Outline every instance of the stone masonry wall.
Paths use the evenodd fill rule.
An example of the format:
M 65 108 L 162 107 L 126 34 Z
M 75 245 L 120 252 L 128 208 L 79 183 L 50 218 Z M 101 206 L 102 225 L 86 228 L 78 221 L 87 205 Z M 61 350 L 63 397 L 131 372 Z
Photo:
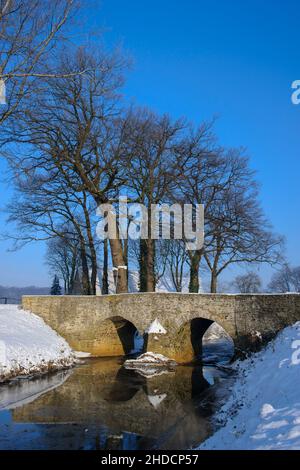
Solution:
M 184 325 L 189 323 L 193 318 L 199 317 L 215 321 L 227 331 L 237 345 L 244 345 L 249 339 L 253 331 L 259 331 L 264 338 L 273 335 L 282 328 L 300 319 L 300 294 L 279 294 L 273 295 L 265 294 L 237 295 L 212 294 L 151 293 L 127 294 L 97 296 L 23 296 L 22 304 L 23 308 L 41 316 L 50 326 L 66 339 L 74 349 L 89 352 L 93 355 L 104 356 L 123 355 L 123 348 L 114 324 L 110 319 L 124 319 L 132 323 L 143 334 L 152 321 L 157 319 L 167 331 L 167 335 L 159 335 L 154 342 L 153 335 L 149 335 L 149 343 L 154 349 L 157 344 L 157 352 L 163 352 L 169 349 L 173 356 L 177 355 L 181 360 L 183 355 L 190 356 L 190 351 L 179 352 L 178 344 L 190 344 L 187 340 L 188 330 Z M 178 341 L 178 331 L 184 332 L 185 337 Z

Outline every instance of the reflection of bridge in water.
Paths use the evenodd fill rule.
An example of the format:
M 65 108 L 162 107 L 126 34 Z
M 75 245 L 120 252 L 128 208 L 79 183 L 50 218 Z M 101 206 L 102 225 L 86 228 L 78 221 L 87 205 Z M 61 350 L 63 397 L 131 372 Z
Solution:
M 39 315 L 54 329 L 69 342 L 75 350 L 88 352 L 95 356 L 119 356 L 130 352 L 134 345 L 134 336 L 137 331 L 145 337 L 145 350 L 161 353 L 180 362 L 188 362 L 201 355 L 202 349 L 202 339 L 205 332 L 212 323 L 216 322 L 227 332 L 237 347 L 248 346 L 259 335 L 252 335 L 253 331 L 260 331 L 262 339 L 268 339 L 282 328 L 300 319 L 300 294 L 286 294 L 270 295 L 264 294 L 234 295 L 212 294 L 149 293 L 142 294 L 126 294 L 99 296 L 24 296 L 22 300 L 23 307 Z M 157 328 L 150 333 L 147 329 L 156 319 L 161 331 Z
M 127 370 L 119 365 L 116 359 L 94 359 L 68 372 L 57 374 L 60 379 L 66 373 L 66 378 L 62 384 L 45 393 L 28 403 L 13 410 L 13 421 L 17 423 L 31 423 L 62 426 L 62 443 L 66 424 L 73 424 L 69 431 L 75 433 L 74 424 L 82 424 L 91 430 L 100 427 L 106 429 L 101 448 L 122 448 L 124 436 L 130 434 L 138 441 L 137 448 L 149 448 L 156 447 L 166 449 L 187 448 L 204 440 L 210 433 L 210 424 L 207 418 L 213 411 L 213 389 L 205 378 L 201 367 L 177 367 L 174 372 L 153 376 L 150 380 L 131 370 Z M 201 408 L 200 401 L 203 396 L 211 398 Z

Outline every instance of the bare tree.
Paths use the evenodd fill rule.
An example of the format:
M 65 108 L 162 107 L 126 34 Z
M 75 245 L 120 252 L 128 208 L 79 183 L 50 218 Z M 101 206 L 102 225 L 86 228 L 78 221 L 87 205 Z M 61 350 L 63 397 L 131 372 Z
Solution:
M 63 280 L 64 284 L 64 294 L 71 294 L 72 292 L 76 273 L 80 266 L 78 242 L 73 238 L 66 238 L 54 238 L 47 241 L 46 264 L 49 266 L 51 274 L 59 274 Z
M 271 292 L 300 292 L 300 267 L 291 267 L 286 263 L 280 270 L 273 275 L 271 280 L 268 286 L 268 290 Z
M 251 271 L 247 273 L 246 274 L 237 276 L 234 281 L 234 284 L 239 292 L 242 293 L 257 293 L 261 291 L 262 283 L 260 278 L 258 274 L 252 271 Z
M 248 162 L 240 149 L 225 151 L 218 146 L 211 130 L 211 123 L 205 123 L 194 131 L 183 120 L 174 121 L 167 116 L 158 116 L 146 110 L 131 111 L 126 115 L 122 108 L 119 93 L 127 63 L 120 55 L 80 48 L 60 55 L 54 74 L 40 72 L 41 63 L 56 36 L 69 17 L 73 1 L 57 0 L 50 3 L 57 8 L 49 14 L 53 27 L 47 36 L 48 14 L 41 17 L 43 27 L 35 38 L 32 33 L 39 22 L 32 19 L 25 2 L 15 0 L 15 4 L 23 6 L 19 11 L 30 17 L 29 44 L 24 68 L 14 48 L 8 57 L 14 58 L 4 62 L 6 69 L 0 63 L 0 79 L 11 81 L 10 97 L 0 121 L 4 122 L 17 108 L 33 78 L 44 78 L 36 91 L 36 98 L 23 114 L 17 115 L 10 127 L 14 143 L 24 144 L 19 157 L 10 159 L 19 192 L 22 196 L 21 203 L 10 207 L 12 220 L 18 223 L 22 232 L 21 239 L 33 240 L 37 237 L 33 232 L 38 228 L 46 239 L 56 237 L 64 238 L 66 234 L 62 228 L 70 223 L 79 243 L 84 287 L 85 293 L 94 293 L 97 273 L 97 257 L 91 222 L 91 207 L 97 205 L 114 204 L 121 188 L 127 188 L 132 201 L 143 203 L 148 208 L 148 239 L 140 241 L 140 290 L 153 292 L 159 275 L 156 268 L 157 245 L 151 236 L 151 205 L 167 202 L 189 203 L 194 207 L 198 204 L 205 205 L 205 243 L 204 248 L 188 252 L 190 271 L 190 292 L 199 292 L 199 266 L 204 258 L 211 275 L 211 291 L 216 293 L 218 276 L 232 263 L 275 263 L 280 259 L 281 239 L 275 236 L 258 203 L 258 191 L 253 172 L 249 168 Z M 117 278 L 117 292 L 127 292 L 128 274 L 128 244 L 122 240 L 117 223 L 115 236 L 109 239 L 109 248 Z M 176 287 L 180 288 L 185 260 L 183 256 L 174 254 L 170 266 Z M 10 29 L 5 23 L 13 17 L 6 13 L 14 2 L 7 0 L 1 2 L 3 31 L 7 35 Z M 41 7 L 39 0 L 34 0 L 35 16 Z M 104 243 L 106 265 L 109 251 Z M 16 67 L 9 72 L 9 63 Z M 102 209 L 104 217 L 109 210 Z M 92 268 L 91 279 L 89 273 L 90 264 Z M 168 257 L 164 256 L 163 268 Z M 73 71 L 85 70 L 84 74 Z
M 180 155 L 179 150 L 186 125 L 183 120 L 172 121 L 167 115 L 159 116 L 146 109 L 139 109 L 130 112 L 126 119 L 125 131 L 126 135 L 125 141 L 126 145 L 125 151 L 127 172 L 126 176 L 128 189 L 133 201 L 146 205 L 148 220 L 148 237 L 140 240 L 139 260 L 140 268 L 140 291 L 155 291 L 158 274 L 155 270 L 155 261 L 156 241 L 151 236 L 151 205 L 160 204 L 169 200 L 169 196 L 182 171 L 181 166 L 178 162 Z
M 182 292 L 184 276 L 188 265 L 189 256 L 185 244 L 183 240 L 172 240 L 167 240 L 166 243 L 168 245 L 166 250 L 167 262 L 167 272 L 174 287 L 177 292 Z
M 221 182 L 224 169 L 224 162 L 219 149 L 216 144 L 216 138 L 212 130 L 213 122 L 205 122 L 197 130 L 191 130 L 180 150 L 181 158 L 182 177 L 178 180 L 176 189 L 172 195 L 173 201 L 179 201 L 183 204 L 189 204 L 194 208 L 200 204 L 204 204 L 205 239 L 208 240 L 210 227 L 209 226 L 210 214 L 212 205 L 216 202 L 221 186 Z M 195 293 L 199 293 L 199 271 L 204 252 L 204 246 L 200 249 L 190 250 L 188 252 L 190 271 L 189 291 Z
M 9 221 L 16 224 L 17 234 L 9 236 L 15 239 L 17 247 L 32 241 L 59 239 L 63 240 L 63 246 L 67 245 L 78 246 L 78 255 L 80 259 L 84 294 L 96 294 L 97 266 L 96 244 L 93 238 L 91 216 L 95 210 L 95 206 L 84 191 L 77 193 L 66 187 L 60 174 L 52 171 L 48 173 L 32 173 L 31 162 L 28 169 L 26 158 L 16 156 L 13 160 L 12 167 L 15 185 L 15 197 L 8 207 L 9 215 Z
M 79 4 L 73 0 L 0 0 L 0 81 L 3 90 L 6 89 L 6 105 L 0 107 L 0 127 L 16 110 L 23 99 L 33 95 L 31 91 L 36 85 L 34 80 L 46 77 L 56 77 L 56 71 L 49 68 L 49 57 L 58 46 L 64 28 L 72 15 L 78 8 Z M 79 69 L 71 72 L 79 73 Z
M 248 160 L 239 149 L 228 151 L 224 161 L 226 170 L 223 174 L 222 179 L 208 217 L 208 232 L 206 238 L 204 257 L 211 274 L 211 292 L 217 292 L 217 277 L 229 266 L 233 264 L 265 263 L 274 264 L 280 262 L 281 258 L 283 238 L 272 233 L 272 228 L 259 205 L 257 184 L 254 178 L 254 173 L 249 169 Z
M 117 90 L 123 82 L 122 74 L 125 64 L 123 58 L 116 54 L 107 54 L 102 51 L 88 53 L 80 47 L 73 55 L 63 56 L 58 66 L 61 76 L 54 81 L 45 79 L 47 86 L 41 91 L 23 123 L 15 129 L 15 137 L 30 146 L 31 156 L 24 159 L 27 174 L 30 173 L 34 179 L 37 173 L 48 174 L 55 173 L 54 178 L 61 178 L 66 191 L 79 196 L 87 193 L 97 205 L 113 202 L 123 181 L 121 160 L 122 156 L 123 124 L 120 115 Z M 123 246 L 117 231 L 116 238 L 110 238 L 109 243 L 114 267 L 118 268 L 117 292 L 127 292 L 127 274 L 124 268 Z M 72 75 L 67 78 L 65 76 L 77 66 L 89 71 L 82 75 Z

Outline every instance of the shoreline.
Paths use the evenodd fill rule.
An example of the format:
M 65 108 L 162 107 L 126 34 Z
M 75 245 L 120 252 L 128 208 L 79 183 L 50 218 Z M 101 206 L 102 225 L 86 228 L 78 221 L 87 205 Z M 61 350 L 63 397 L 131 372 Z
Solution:
M 74 366 L 76 363 L 76 358 L 74 353 L 66 341 L 47 325 L 44 322 L 40 317 L 22 309 L 16 305 L 8 305 L 0 305 L 0 384 L 7 382 L 18 377 L 24 377 L 32 375 L 42 375 L 53 371 L 57 371 Z
M 212 436 L 198 446 L 197 450 L 291 450 L 300 449 L 300 399 L 299 395 L 300 385 L 300 321 L 284 329 L 269 343 L 259 352 L 253 354 L 243 361 L 239 360 L 232 364 L 232 369 L 238 373 L 228 400 L 213 417 L 213 421 L 221 423 L 221 425 Z

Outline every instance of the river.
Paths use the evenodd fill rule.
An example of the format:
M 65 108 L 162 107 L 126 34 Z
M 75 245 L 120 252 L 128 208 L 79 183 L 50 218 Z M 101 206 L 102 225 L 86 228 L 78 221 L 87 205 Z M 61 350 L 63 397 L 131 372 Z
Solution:
M 153 374 L 149 377 L 124 367 L 122 358 L 87 359 L 72 369 L 57 372 L 40 377 L 20 378 L 0 386 L 0 449 L 149 449 L 187 449 L 198 445 L 214 432 L 215 428 L 212 417 L 230 392 L 232 373 L 227 365 L 231 352 L 225 343 L 209 343 L 204 347 L 203 356 L 204 365 L 193 366 L 177 366 L 173 372 Z

